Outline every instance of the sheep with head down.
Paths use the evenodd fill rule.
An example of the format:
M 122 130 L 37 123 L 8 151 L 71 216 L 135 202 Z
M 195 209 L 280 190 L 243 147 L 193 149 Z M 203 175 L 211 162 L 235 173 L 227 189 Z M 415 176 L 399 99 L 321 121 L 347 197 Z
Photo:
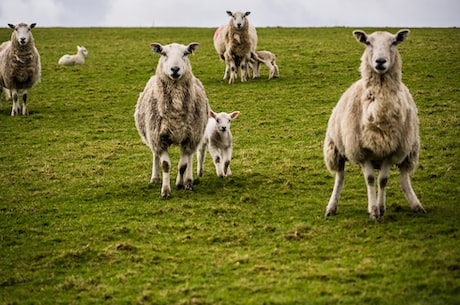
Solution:
M 13 30 L 10 41 L 5 42 L 0 45 L 0 106 L 1 104 L 1 95 L 4 88 L 8 89 L 7 94 L 11 93 L 13 100 L 11 115 L 14 116 L 18 115 L 20 110 L 18 93 L 22 90 L 23 105 L 22 110 L 22 115 L 28 115 L 27 98 L 28 90 L 40 81 L 41 73 L 41 67 L 40 56 L 35 44 L 31 30 L 37 25 L 34 23 L 28 25 L 24 23 L 20 23 L 16 25 L 10 24 L 7 25 Z
M 193 190 L 193 155 L 205 131 L 209 109 L 208 100 L 202 83 L 193 75 L 188 56 L 198 48 L 199 43 L 192 43 L 187 46 L 175 43 L 164 46 L 158 43 L 152 43 L 151 47 L 154 52 L 161 55 L 157 66 L 155 75 L 150 78 L 138 99 L 134 116 L 137 129 L 142 140 L 151 150 L 153 154 L 152 174 L 150 183 L 159 182 L 160 178 L 159 172 L 161 166 L 162 174 L 161 196 L 165 199 L 170 198 L 171 194 L 170 181 L 171 164 L 168 149 L 172 144 L 179 145 L 181 151 L 176 182 L 176 189 L 184 188 L 188 190 Z
M 369 35 L 360 30 L 352 32 L 358 41 L 364 44 L 366 48 L 361 58 L 361 79 L 354 83 L 342 96 L 333 111 L 329 121 L 324 146 L 324 158 L 326 166 L 336 176 L 333 191 L 326 209 L 326 216 L 335 215 L 344 180 L 345 161 L 357 162 L 362 168 L 367 188 L 368 200 L 368 211 L 372 219 L 384 216 L 386 205 L 386 188 L 390 170 L 393 165 L 397 165 L 400 172 L 400 185 L 411 207 L 414 212 L 425 212 L 411 185 L 410 174 L 415 171 L 418 162 L 419 152 L 419 126 L 416 106 L 408 89 L 401 81 L 401 70 L 402 62 L 397 46 L 408 38 L 409 30 L 400 30 L 396 35 L 386 32 L 375 32 Z M 376 180 L 374 172 L 375 168 L 380 170 Z M 376 192 L 376 183 L 378 188 Z

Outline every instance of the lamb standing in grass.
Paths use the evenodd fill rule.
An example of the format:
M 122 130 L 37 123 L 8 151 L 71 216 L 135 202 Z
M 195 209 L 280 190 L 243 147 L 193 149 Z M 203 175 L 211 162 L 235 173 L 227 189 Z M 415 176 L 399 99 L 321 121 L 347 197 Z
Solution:
M 13 99 L 13 103 L 11 115 L 14 116 L 18 115 L 20 110 L 19 103 L 18 91 L 22 90 L 23 107 L 22 112 L 23 115 L 28 115 L 29 113 L 27 106 L 27 97 L 28 89 L 32 88 L 40 80 L 41 74 L 41 69 L 40 56 L 36 48 L 31 30 L 37 25 L 33 22 L 30 26 L 24 23 L 20 23 L 16 25 L 8 24 L 9 27 L 14 30 L 11 36 L 11 40 L 0 44 L 0 106 L 1 104 L 1 95 L 4 88 L 9 89 Z
M 230 167 L 230 164 L 232 156 L 232 134 L 230 130 L 231 122 L 239 115 L 240 111 L 235 111 L 229 114 L 224 112 L 216 113 L 211 110 L 204 136 L 198 148 L 197 153 L 198 162 L 197 169 L 197 173 L 200 177 L 203 175 L 205 154 L 207 145 L 215 166 L 217 176 L 222 178 L 226 176 L 231 176 L 232 174 Z
M 74 65 L 78 64 L 80 65 L 84 64 L 85 60 L 89 53 L 85 47 L 81 46 L 77 46 L 77 54 L 71 55 L 66 54 L 61 57 L 58 62 L 61 65 Z
M 162 175 L 161 197 L 165 199 L 171 197 L 170 178 L 171 161 L 168 152 L 169 146 L 173 144 L 180 145 L 181 152 L 176 183 L 176 189 L 184 188 L 188 190 L 193 190 L 193 156 L 203 136 L 206 126 L 209 109 L 208 100 L 202 84 L 193 74 L 188 56 L 198 48 L 198 43 L 192 43 L 187 46 L 178 44 L 172 44 L 164 46 L 158 43 L 151 43 L 154 53 L 161 54 L 156 70 L 156 74 L 150 78 L 144 90 L 139 97 L 134 115 L 137 129 L 144 143 L 152 149 L 153 157 L 152 175 L 150 183 L 159 182 L 159 171 L 161 163 Z
M 244 13 L 240 12 L 231 13 L 233 12 L 227 10 L 227 13 L 231 18 L 228 24 L 222 26 L 217 29 L 214 35 L 214 45 L 217 52 L 221 59 L 225 60 L 226 66 L 224 77 L 226 80 L 230 71 L 229 84 L 233 83 L 238 76 L 238 68 L 241 68 L 241 81 L 244 82 L 248 80 L 249 65 L 252 53 L 255 52 L 257 45 L 257 33 L 255 27 L 249 23 L 247 16 L 251 13 L 249 12 Z
M 386 187 L 391 167 L 395 165 L 399 166 L 401 187 L 413 211 L 426 213 L 424 209 L 412 188 L 409 175 L 415 171 L 418 162 L 419 150 L 419 129 L 416 105 L 408 89 L 401 81 L 401 69 L 402 63 L 400 55 L 396 47 L 407 38 L 410 30 L 401 30 L 395 35 L 385 32 L 376 32 L 369 35 L 362 31 L 356 29 L 353 33 L 357 40 L 367 46 L 362 56 L 360 69 L 362 78 L 356 82 L 344 93 L 333 111 L 329 121 L 324 146 L 324 157 L 326 166 L 331 172 L 336 174 L 334 187 L 326 211 L 326 216 L 336 215 L 340 193 L 344 182 L 344 169 L 346 160 L 360 164 L 363 172 L 367 188 L 368 198 L 368 212 L 372 218 L 378 218 L 384 215 Z M 378 190 L 376 195 L 374 169 L 380 169 L 377 180 Z
M 269 71 L 269 75 L 268 79 L 277 78 L 279 77 L 279 68 L 277 64 L 276 63 L 276 55 L 271 52 L 263 50 L 264 51 L 256 51 L 254 56 L 251 57 L 251 62 L 253 73 L 253 78 L 257 78 L 260 77 L 260 65 L 263 64 L 267 67 Z

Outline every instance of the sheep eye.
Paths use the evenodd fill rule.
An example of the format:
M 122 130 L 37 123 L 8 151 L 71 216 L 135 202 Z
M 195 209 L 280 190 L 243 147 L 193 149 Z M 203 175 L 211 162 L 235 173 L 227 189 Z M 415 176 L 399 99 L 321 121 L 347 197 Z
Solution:
M 216 119 L 216 122 L 219 123 L 220 123 L 220 119 Z

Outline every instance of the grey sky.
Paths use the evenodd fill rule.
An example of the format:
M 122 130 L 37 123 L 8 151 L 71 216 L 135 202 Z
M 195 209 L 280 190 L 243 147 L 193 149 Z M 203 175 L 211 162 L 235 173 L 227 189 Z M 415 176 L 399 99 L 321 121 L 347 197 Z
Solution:
M 225 11 L 251 11 L 250 20 L 257 27 L 276 26 L 299 27 L 341 26 L 360 27 L 460 27 L 460 0 L 454 0 L 166 0 L 11 0 L 0 0 L 0 11 L 0 28 L 8 23 L 35 22 L 41 27 L 159 27 L 215 27 L 228 21 Z

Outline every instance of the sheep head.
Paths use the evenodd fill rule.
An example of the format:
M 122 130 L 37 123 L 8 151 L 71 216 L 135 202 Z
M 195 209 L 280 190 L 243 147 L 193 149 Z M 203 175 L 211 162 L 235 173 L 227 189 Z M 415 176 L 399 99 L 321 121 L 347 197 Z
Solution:
M 188 57 L 191 54 L 198 48 L 199 44 L 197 43 L 191 43 L 187 46 L 175 43 L 163 46 L 158 43 L 152 43 L 150 46 L 155 54 L 160 54 L 161 56 L 157 68 L 157 73 L 161 73 L 168 76 L 171 80 L 178 80 L 182 78 L 185 74 L 192 72 L 190 63 Z
M 399 56 L 396 46 L 405 40 L 409 34 L 410 30 L 404 29 L 395 34 L 390 34 L 392 33 L 379 31 L 368 35 L 363 30 L 356 30 L 352 33 L 358 41 L 366 45 L 366 49 L 362 57 L 362 61 L 367 61 L 367 63 L 377 74 L 385 74 L 394 64 L 398 60 Z
M 247 17 L 250 13 L 251 12 L 246 12 L 244 13 L 240 12 L 236 12 L 232 13 L 231 11 L 227 11 L 227 14 L 231 17 L 232 17 L 231 21 L 233 25 L 234 28 L 240 30 L 244 28 L 247 23 L 247 22 L 246 15 Z
M 31 29 L 35 27 L 37 23 L 32 23 L 30 26 L 24 23 L 20 23 L 16 25 L 10 24 L 8 24 L 9 27 L 14 30 L 12 34 L 12 39 L 16 40 L 19 45 L 22 46 L 26 46 L 29 42 L 33 40 L 33 35 L 32 37 Z
M 216 122 L 216 129 L 221 132 L 225 132 L 230 130 L 230 126 L 232 121 L 238 116 L 240 112 L 239 111 L 235 111 L 229 114 L 224 112 L 218 113 L 215 112 L 211 110 L 209 114 L 210 114 L 210 117 L 214 118 Z

